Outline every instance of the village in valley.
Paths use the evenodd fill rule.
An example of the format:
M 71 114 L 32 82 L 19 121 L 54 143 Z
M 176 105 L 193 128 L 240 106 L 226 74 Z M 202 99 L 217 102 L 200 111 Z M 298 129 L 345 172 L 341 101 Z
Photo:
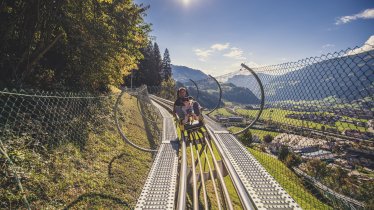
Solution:
M 254 145 L 261 145 L 264 151 L 269 154 L 277 156 L 282 148 L 285 147 L 291 152 L 298 155 L 301 159 L 298 166 L 302 169 L 308 160 L 319 160 L 330 166 L 338 167 L 357 177 L 360 180 L 373 180 L 374 168 L 374 121 L 369 111 L 360 113 L 361 119 L 355 119 L 349 118 L 350 114 L 357 116 L 357 112 L 351 111 L 345 109 L 337 113 L 322 114 L 315 111 L 306 112 L 302 109 L 297 109 L 287 110 L 287 106 L 280 107 L 272 107 L 268 106 L 264 111 L 262 117 L 252 130 L 252 141 Z M 215 119 L 224 126 L 233 129 L 238 129 L 243 128 L 254 120 L 253 114 L 258 108 L 248 105 L 243 107 L 237 106 L 226 107 L 215 115 Z M 352 125 L 349 127 L 338 127 L 342 123 L 346 123 L 343 125 Z M 272 139 L 268 143 L 264 142 L 264 138 L 268 138 Z M 343 112 L 345 116 L 340 115 Z

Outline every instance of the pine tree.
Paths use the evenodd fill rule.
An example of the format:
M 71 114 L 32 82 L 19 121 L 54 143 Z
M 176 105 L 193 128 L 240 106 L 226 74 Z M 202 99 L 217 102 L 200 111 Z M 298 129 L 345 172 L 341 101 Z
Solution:
M 164 80 L 168 80 L 172 77 L 172 73 L 171 62 L 169 52 L 167 48 L 165 50 L 163 59 L 162 64 L 162 79 Z
M 152 72 L 153 48 L 153 44 L 150 40 L 147 45 L 147 46 L 140 50 L 143 55 L 143 59 L 139 61 L 138 68 L 139 68 L 136 72 L 133 79 L 133 84 L 137 86 L 141 86 L 139 85 L 144 84 L 150 86 L 154 85 Z
M 162 69 L 162 60 L 161 55 L 158 44 L 155 41 L 153 48 L 153 54 L 152 59 L 153 63 L 152 68 L 152 74 L 149 76 L 152 76 L 153 82 L 152 86 L 153 85 L 156 86 L 160 86 L 162 81 L 161 75 Z

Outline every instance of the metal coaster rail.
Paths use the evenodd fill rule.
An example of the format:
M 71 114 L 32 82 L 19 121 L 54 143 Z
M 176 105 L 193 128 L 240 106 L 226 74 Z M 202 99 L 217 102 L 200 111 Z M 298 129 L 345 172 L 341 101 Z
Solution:
M 207 123 L 206 130 L 200 133 L 197 131 L 193 131 L 187 134 L 187 131 L 182 132 L 180 137 L 181 159 L 179 173 L 179 180 L 178 199 L 171 199 L 177 202 L 173 205 L 179 210 L 184 210 L 186 206 L 187 190 L 187 176 L 187 145 L 190 146 L 192 163 L 195 163 L 193 145 L 195 145 L 200 172 L 200 174 L 203 174 L 201 167 L 197 142 L 204 143 L 211 155 L 212 161 L 215 170 L 216 178 L 214 175 L 212 167 L 208 160 L 207 162 L 210 176 L 211 177 L 218 208 L 233 209 L 233 205 L 219 165 L 214 155 L 211 143 L 214 143 L 223 162 L 222 167 L 224 166 L 228 172 L 244 209 L 263 209 L 274 208 L 299 209 L 298 205 L 290 198 L 287 194 L 256 161 L 252 163 L 254 159 L 248 151 L 244 150 L 234 136 L 211 120 L 208 115 L 218 108 L 221 102 L 222 94 L 222 90 L 219 83 L 214 77 L 210 76 L 218 85 L 220 92 L 219 100 L 215 108 L 204 115 Z M 169 135 L 166 127 L 175 127 L 171 123 L 165 124 L 165 119 L 170 120 L 170 115 L 173 111 L 173 102 L 153 95 L 146 94 L 147 98 L 151 99 L 163 115 L 164 119 L 164 130 L 163 137 Z M 150 186 L 155 175 L 150 172 L 147 183 L 138 202 L 137 209 L 152 207 L 152 205 L 157 205 L 157 202 L 150 202 L 147 207 L 147 196 L 152 196 Z M 192 164 L 192 186 L 193 206 L 195 210 L 199 208 L 197 188 L 197 176 L 195 164 Z M 242 63 L 242 66 L 252 73 L 260 85 L 261 93 L 261 101 L 260 110 L 257 116 L 253 122 L 241 131 L 234 134 L 238 134 L 242 133 L 249 129 L 260 117 L 264 104 L 264 94 L 261 82 L 255 73 Z M 146 149 L 132 143 L 123 133 L 118 124 L 117 114 L 118 104 L 123 93 L 117 98 L 115 113 L 117 127 L 124 140 L 140 150 L 148 152 L 156 152 L 157 150 Z M 271 196 L 261 196 L 261 192 L 255 189 L 254 186 L 263 186 L 267 183 L 266 188 L 272 191 Z M 151 172 L 157 173 L 157 170 L 164 170 L 156 167 L 160 165 L 159 160 L 154 162 Z M 204 186 L 203 190 L 205 209 L 208 205 L 207 200 L 207 192 Z M 244 169 L 253 171 L 253 167 L 257 168 L 254 173 L 246 173 L 242 170 Z M 215 177 L 219 183 L 222 198 L 215 182 Z M 256 180 L 251 182 L 249 177 L 257 176 Z M 204 184 L 204 176 L 200 176 L 201 183 Z M 206 158 L 209 156 L 205 148 L 204 153 Z M 163 156 L 162 151 L 158 151 L 158 156 Z M 222 139 L 230 139 L 230 143 L 226 141 Z M 156 182 L 152 184 L 159 186 Z M 234 149 L 232 152 L 228 148 Z
M 272 209 L 276 208 L 287 209 L 301 209 L 298 205 L 286 192 L 266 171 L 244 147 L 238 141 L 233 135 L 213 122 L 209 117 L 205 115 L 207 132 L 206 135 L 214 144 L 218 151 L 223 161 L 225 167 L 233 183 L 240 200 L 243 209 Z M 171 109 L 172 102 L 152 95 L 151 98 L 166 107 L 169 106 Z M 206 144 L 211 152 L 210 140 L 205 138 Z M 186 183 L 186 181 L 180 179 L 180 183 Z M 231 202 L 227 197 L 225 201 Z M 178 195 L 183 197 L 183 192 Z M 182 173 L 179 177 L 185 177 Z M 185 202 L 181 197 L 179 200 Z M 183 205 L 178 202 L 178 206 Z M 183 172 L 182 168 L 180 171 Z
M 184 209 L 186 205 L 187 179 L 187 156 L 186 158 L 187 142 L 188 142 L 191 151 L 191 155 L 192 163 L 194 163 L 195 159 L 193 153 L 193 145 L 195 146 L 198 163 L 201 175 L 203 173 L 202 171 L 197 142 L 205 143 L 209 149 L 215 171 L 214 173 L 213 168 L 207 160 L 210 177 L 211 177 L 215 196 L 219 209 L 222 209 L 222 205 L 226 206 L 225 208 L 229 209 L 233 209 L 232 201 L 231 200 L 224 180 L 217 161 L 214 156 L 214 154 L 206 133 L 201 136 L 200 137 L 198 132 L 192 132 L 187 135 L 184 133 L 181 134 L 182 154 L 181 166 L 180 171 L 179 189 L 178 198 L 177 209 Z M 194 209 L 198 209 L 198 202 L 196 172 L 195 164 L 192 164 L 192 176 L 193 203 Z M 151 96 L 152 100 L 156 101 L 164 107 L 172 111 L 172 102 L 166 100 L 155 96 Z M 200 180 L 203 185 L 203 191 L 205 207 L 207 210 L 208 206 L 206 195 L 207 193 L 205 187 L 204 176 L 200 175 Z M 214 174 L 216 174 L 219 181 L 219 185 L 223 192 L 224 198 L 219 198 L 219 191 L 214 179 Z M 205 157 L 208 157 L 208 154 L 206 150 L 204 150 Z M 223 204 L 221 200 L 224 200 Z
M 192 148 L 192 144 L 194 144 L 195 148 L 198 148 L 196 141 L 205 142 L 209 150 L 213 160 L 212 160 L 215 169 L 219 168 L 218 163 L 215 157 L 214 158 L 212 147 L 206 133 L 202 138 L 195 134 L 195 139 L 192 139 L 189 144 L 191 150 L 191 154 L 193 154 Z M 229 195 L 227 188 L 224 181 L 223 176 L 220 170 L 216 170 L 220 184 L 220 186 L 223 186 L 224 198 L 226 204 L 228 209 L 233 209 L 232 202 Z M 182 163 L 180 179 L 180 183 L 186 183 L 184 171 L 185 162 L 184 157 L 185 152 L 182 149 Z M 169 107 L 172 111 L 172 105 L 173 103 L 167 100 L 153 96 L 151 98 L 156 101 L 163 104 L 165 107 Z M 193 180 L 194 202 L 193 207 L 197 207 L 198 203 L 197 196 L 197 186 L 196 179 Z M 213 181 L 213 185 L 216 199 L 218 204 L 218 208 L 221 209 L 221 202 L 219 196 L 218 190 L 215 182 Z M 200 178 L 203 185 L 203 189 L 204 201 L 206 205 L 205 207 L 207 208 L 207 202 L 205 186 L 204 179 L 201 174 Z M 207 162 L 210 176 L 214 178 L 212 167 L 208 161 Z M 198 150 L 196 150 L 197 159 L 201 170 L 201 166 L 199 154 Z M 192 164 L 193 170 L 193 177 L 196 177 L 194 164 Z M 182 136 L 182 145 L 186 142 L 184 134 Z M 204 150 L 205 157 L 208 157 L 206 150 Z M 180 192 L 179 195 L 185 197 L 185 195 Z M 180 198 L 179 198 L 181 202 L 186 202 Z M 196 161 L 193 158 L 192 162 Z M 178 204 L 178 206 L 184 204 Z M 253 209 L 251 208 L 245 208 L 248 209 Z M 202 171 L 200 172 L 202 175 Z M 179 209 L 181 208 L 176 208 Z M 181 192 L 181 188 L 180 189 Z

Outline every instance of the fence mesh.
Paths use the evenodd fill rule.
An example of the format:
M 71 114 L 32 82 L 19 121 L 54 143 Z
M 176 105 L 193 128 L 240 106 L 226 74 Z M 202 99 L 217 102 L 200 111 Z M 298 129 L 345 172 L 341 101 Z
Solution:
M 255 127 L 250 129 L 251 134 L 239 137 L 257 159 L 303 209 L 373 209 L 374 201 L 373 168 L 374 141 L 373 136 L 374 51 L 360 51 L 361 47 L 284 64 L 254 68 L 264 87 L 265 93 L 265 107 L 262 115 Z M 0 91 L 0 150 L 0 193 L 0 208 L 20 208 L 29 206 L 36 209 L 57 208 L 124 208 L 132 206 L 139 195 L 153 158 L 152 153 L 145 153 L 124 145 L 118 134 L 113 114 L 113 109 L 119 94 L 97 96 L 86 93 L 47 92 L 31 90 L 5 90 Z M 195 81 L 189 81 L 169 87 L 148 87 L 149 92 L 171 100 L 175 99 L 178 86 L 187 86 L 190 95 L 209 111 L 218 106 L 217 110 L 209 115 L 232 131 L 240 130 L 251 122 L 259 112 L 260 96 L 259 86 L 250 73 L 243 69 L 214 78 L 208 76 Z M 158 149 L 160 132 L 160 114 L 150 103 L 146 87 L 124 93 L 118 104 L 118 118 L 119 126 L 133 143 L 145 148 Z M 222 89 L 222 102 L 219 94 Z
M 140 193 L 152 162 L 152 154 L 141 152 L 131 147 L 125 145 L 117 131 L 113 113 L 114 106 L 119 94 L 94 95 L 87 93 L 51 92 L 32 90 L 9 90 L 5 89 L 0 91 L 0 205 L 1 209 L 50 209 L 125 208 L 131 208 L 135 203 Z M 120 126 L 126 135 L 130 136 L 134 143 L 156 148 L 159 135 L 159 129 L 155 123 L 150 123 L 148 118 L 157 117 L 157 113 L 151 106 L 146 92 L 139 90 L 126 92 L 121 99 L 119 119 Z M 143 128 L 150 128 L 147 133 Z
M 265 108 L 258 123 L 250 130 L 251 134 L 250 143 L 248 139 L 243 142 L 252 147 L 251 151 L 277 180 L 286 188 L 298 182 L 292 176 L 301 178 L 303 184 L 298 187 L 289 189 L 292 195 L 297 197 L 303 194 L 304 198 L 299 199 L 300 205 L 307 209 L 335 208 L 354 209 L 373 208 L 374 198 L 373 172 L 374 166 L 373 158 L 374 154 L 374 103 L 373 99 L 374 91 L 374 50 L 364 51 L 359 48 L 355 48 L 289 63 L 253 68 L 264 86 L 265 98 Z M 214 113 L 216 120 L 227 126 L 234 132 L 239 130 L 252 120 L 258 112 L 258 102 L 254 100 L 249 103 L 233 103 L 229 101 L 221 109 Z M 260 99 L 260 89 L 252 74 L 243 69 L 239 71 L 217 77 L 221 85 L 232 84 L 246 89 Z M 240 122 L 230 121 L 233 116 L 238 117 Z M 313 201 L 312 197 L 318 198 L 324 205 Z M 304 189 L 310 192 L 311 198 L 303 193 Z M 284 164 L 289 169 L 283 168 Z M 289 173 L 294 175 L 284 175 Z

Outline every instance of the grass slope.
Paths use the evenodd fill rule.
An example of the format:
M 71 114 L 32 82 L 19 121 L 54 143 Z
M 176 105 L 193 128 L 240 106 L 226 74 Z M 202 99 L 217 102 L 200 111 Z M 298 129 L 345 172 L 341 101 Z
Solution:
M 268 173 L 272 175 L 275 179 L 289 194 L 301 207 L 303 209 L 317 209 L 315 210 L 324 209 L 332 209 L 331 207 L 325 204 L 320 201 L 308 190 L 304 186 L 300 179 L 289 169 L 280 161 L 275 158 L 268 155 L 262 152 L 249 148 L 248 149 L 250 152 L 261 164 L 267 171 Z
M 354 125 L 354 124 L 343 122 L 337 121 L 334 126 L 326 125 L 309 121 L 304 120 L 306 121 L 296 119 L 288 118 L 284 117 L 288 114 L 302 114 L 307 112 L 302 112 L 292 111 L 280 109 L 273 108 L 271 109 L 264 109 L 262 115 L 261 114 L 261 119 L 266 120 L 271 120 L 278 123 L 285 123 L 296 126 L 300 126 L 312 128 L 321 130 L 322 125 L 326 127 L 324 128 L 335 128 L 339 130 L 340 131 L 342 131 L 346 129 L 355 129 L 361 131 L 366 131 L 366 128 Z M 255 110 L 236 109 L 236 113 L 246 116 L 255 117 L 259 111 Z M 346 117 L 343 117 L 348 120 L 353 120 L 363 122 L 367 122 L 367 120 L 358 119 Z
M 107 112 L 97 116 L 101 124 L 96 128 L 96 132 L 89 132 L 84 145 L 78 145 L 68 140 L 53 149 L 46 149 L 42 154 L 26 147 L 17 147 L 9 144 L 7 148 L 11 158 L 17 167 L 26 196 L 32 209 L 125 209 L 133 206 L 139 196 L 153 160 L 151 154 L 140 151 L 124 143 L 120 137 L 114 123 L 112 108 L 115 103 L 114 99 L 108 106 Z M 153 146 L 148 139 L 147 133 L 144 128 L 145 124 L 139 112 L 135 98 L 131 98 L 127 96 L 123 101 L 121 109 L 126 110 L 119 115 L 122 123 L 122 128 L 134 143 L 149 148 Z M 19 190 L 14 183 L 0 189 L 0 208 L 9 209 L 16 209 L 24 207 Z M 13 181 L 12 177 L 6 177 L 2 172 L 0 184 L 4 186 Z M 0 160 L 5 159 L 1 155 Z

